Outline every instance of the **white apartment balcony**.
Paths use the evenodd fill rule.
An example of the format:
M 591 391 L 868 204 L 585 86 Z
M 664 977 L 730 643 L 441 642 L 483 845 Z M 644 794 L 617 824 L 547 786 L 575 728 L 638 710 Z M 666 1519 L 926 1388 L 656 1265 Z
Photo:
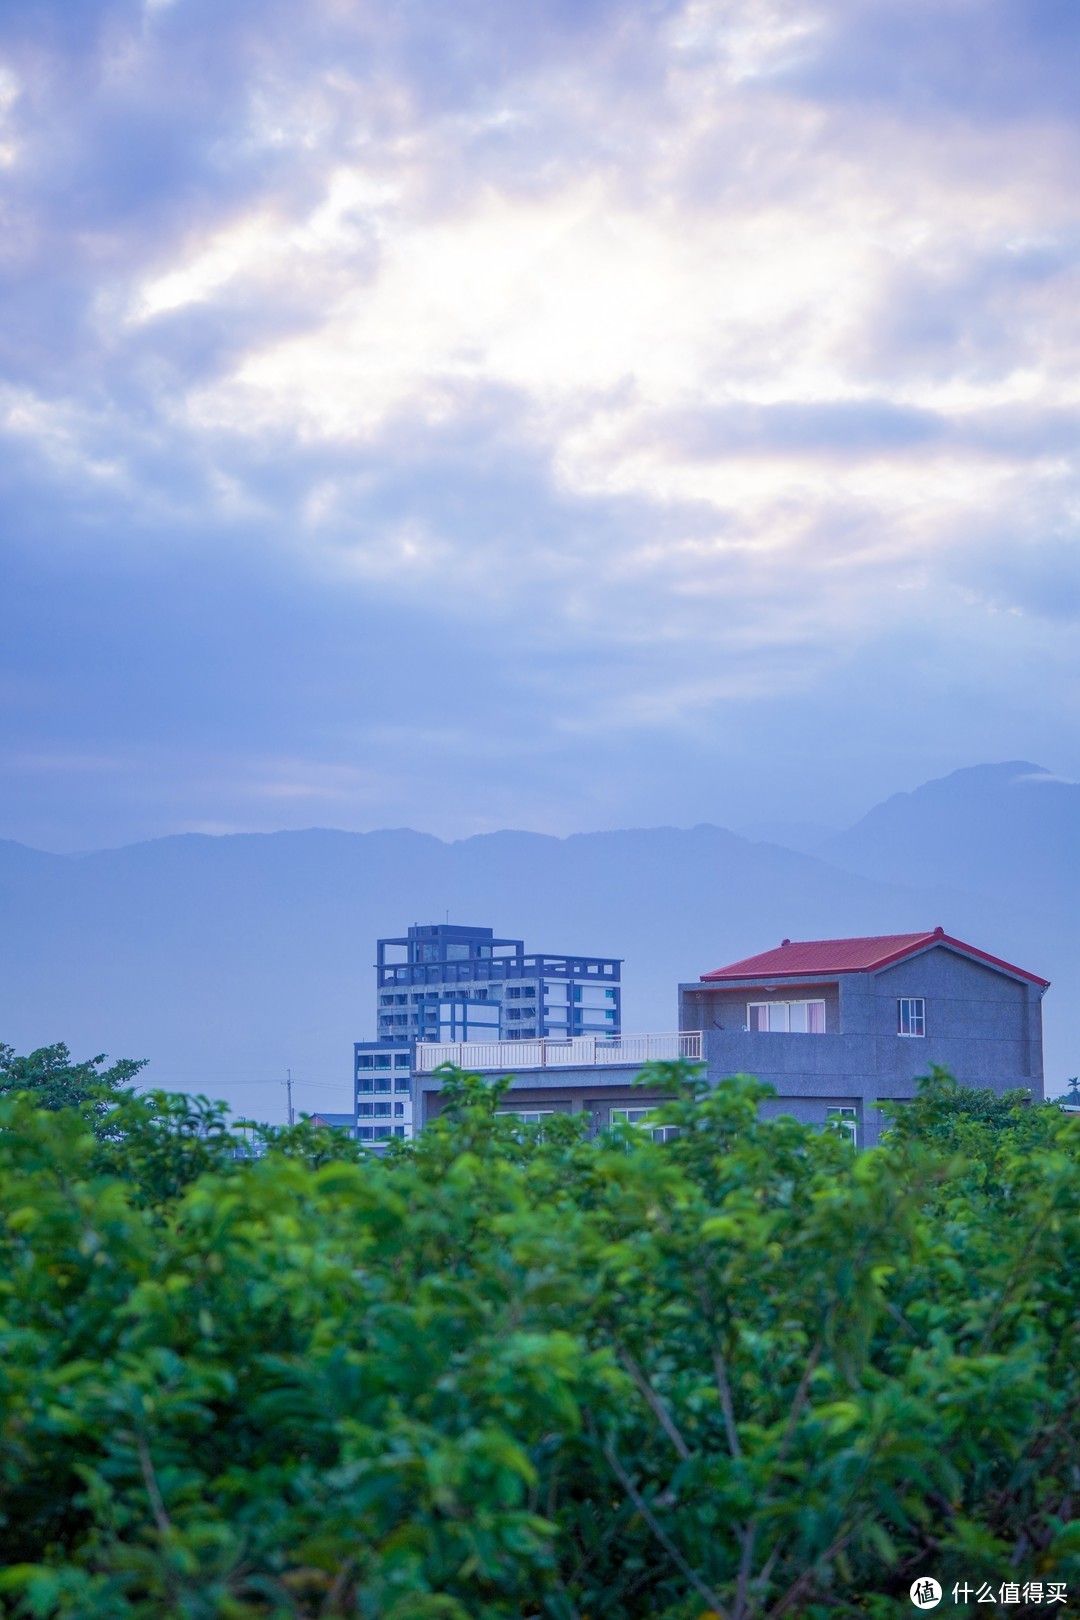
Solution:
M 445 1063 L 472 1072 L 490 1070 L 519 1072 L 523 1070 L 642 1065 L 653 1061 L 702 1060 L 702 1031 L 610 1036 L 580 1036 L 569 1039 L 540 1039 L 508 1041 L 449 1043 L 419 1043 L 416 1048 L 415 1071 L 429 1074 Z

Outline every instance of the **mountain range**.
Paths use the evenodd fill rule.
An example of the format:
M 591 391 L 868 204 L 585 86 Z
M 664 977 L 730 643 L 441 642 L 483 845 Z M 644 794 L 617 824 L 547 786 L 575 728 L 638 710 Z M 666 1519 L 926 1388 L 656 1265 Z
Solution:
M 54 855 L 0 840 L 0 1040 L 23 1050 L 64 1039 L 79 1058 L 99 1052 L 150 1059 L 144 1083 L 224 1097 L 239 1113 L 283 1118 L 285 1071 L 292 1069 L 297 1106 L 310 1111 L 348 1107 L 352 1040 L 374 1036 L 374 944 L 414 923 L 443 920 L 488 925 L 532 949 L 622 956 L 626 1031 L 674 1028 L 677 982 L 788 939 L 902 932 L 936 926 L 1054 981 L 1044 1003 L 1047 1093 L 1056 1095 L 1080 1066 L 1080 938 L 1080 788 L 1027 761 L 966 768 L 880 803 L 850 829 L 821 836 L 807 828 L 770 827 L 770 842 L 707 825 L 583 834 L 562 838 L 509 830 L 449 843 L 411 830 L 178 836 L 81 855 Z

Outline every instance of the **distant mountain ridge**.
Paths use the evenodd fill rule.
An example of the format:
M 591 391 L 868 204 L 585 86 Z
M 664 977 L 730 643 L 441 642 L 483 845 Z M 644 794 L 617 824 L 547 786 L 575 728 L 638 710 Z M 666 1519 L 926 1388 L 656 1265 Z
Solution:
M 215 836 L 189 834 L 78 856 L 49 855 L 0 841 L 0 1039 L 23 1049 L 64 1038 L 77 1052 L 150 1057 L 147 1083 L 223 1095 L 239 1110 L 280 1118 L 285 1067 L 298 1076 L 297 1101 L 308 1110 L 347 1107 L 352 1040 L 374 1035 L 373 966 L 375 938 L 445 916 L 524 938 L 529 949 L 623 956 L 625 1029 L 674 1028 L 677 983 L 790 938 L 914 931 L 937 926 L 1054 980 L 1046 1005 L 1049 1087 L 1080 1068 L 1080 1021 L 1075 994 L 1080 968 L 1074 919 L 1080 861 L 1080 789 L 1023 762 L 974 768 L 889 799 L 813 855 L 709 826 L 589 833 L 563 839 L 508 830 L 451 843 L 406 829 L 357 834 L 332 830 Z
M 1071 903 L 1080 896 L 1080 784 L 1062 781 L 1044 768 L 1024 761 L 967 768 L 927 783 L 912 792 L 897 794 L 875 807 L 850 829 L 826 839 L 814 852 L 853 871 L 887 881 L 937 885 L 1002 897 L 1024 904 Z

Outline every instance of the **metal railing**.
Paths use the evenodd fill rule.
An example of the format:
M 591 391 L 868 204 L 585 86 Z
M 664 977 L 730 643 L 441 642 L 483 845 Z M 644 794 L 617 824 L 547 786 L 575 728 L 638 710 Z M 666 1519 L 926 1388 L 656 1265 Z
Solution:
M 662 1060 L 671 1061 L 681 1058 L 697 1061 L 702 1060 L 702 1032 L 693 1032 L 608 1036 L 581 1036 L 568 1039 L 541 1039 L 513 1041 L 443 1043 L 418 1043 L 414 1065 L 419 1072 L 431 1072 L 445 1064 L 472 1071 L 507 1070 L 565 1067 L 596 1067 L 606 1065 L 633 1065 Z

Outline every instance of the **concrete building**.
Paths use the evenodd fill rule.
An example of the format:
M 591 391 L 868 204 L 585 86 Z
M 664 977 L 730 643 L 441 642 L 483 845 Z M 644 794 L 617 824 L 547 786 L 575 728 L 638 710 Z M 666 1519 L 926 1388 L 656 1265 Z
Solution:
M 376 972 L 378 1035 L 380 1042 L 412 1040 L 442 1042 L 530 1039 L 619 1034 L 621 1028 L 620 973 L 622 960 L 576 954 L 526 953 L 523 940 L 496 938 L 490 928 L 439 924 L 410 927 L 406 936 L 378 940 Z
M 793 942 L 702 975 L 699 981 L 679 986 L 679 1031 L 699 1033 L 710 1082 L 744 1071 L 772 1083 L 778 1095 L 765 1106 L 769 1114 L 786 1113 L 810 1123 L 836 1122 L 861 1145 L 873 1145 L 884 1123 L 875 1103 L 911 1099 L 916 1078 L 934 1064 L 946 1066 L 961 1083 L 1003 1091 L 1018 1087 L 1043 1100 L 1041 1001 L 1049 981 L 949 936 L 939 927 L 929 933 Z
M 522 940 L 496 937 L 491 928 L 444 924 L 410 926 L 405 936 L 379 939 L 375 966 L 377 1039 L 354 1044 L 354 1071 L 358 1137 L 374 1144 L 396 1137 L 408 1138 L 425 1122 L 428 1091 L 413 1084 L 413 1074 L 426 1074 L 466 1047 L 475 1054 L 474 1067 L 486 1065 L 482 1047 L 508 1048 L 507 1066 L 513 1064 L 519 1042 L 530 1049 L 553 1042 L 568 1050 L 573 1042 L 608 1042 L 621 1036 L 621 959 L 578 954 L 527 953 Z M 515 1067 L 529 1067 L 523 1051 Z
M 699 1062 L 702 1054 L 702 1036 L 695 1032 L 587 1037 L 565 1040 L 417 1046 L 413 1082 L 415 1115 L 418 1129 L 441 1112 L 439 1067 L 446 1062 L 489 1078 L 512 1076 L 513 1083 L 500 1110 L 535 1123 L 554 1113 L 587 1114 L 591 1133 L 608 1128 L 618 1117 L 638 1125 L 646 1119 L 650 1106 L 664 1100 L 661 1094 L 644 1092 L 633 1083 L 645 1063 L 681 1058 Z

